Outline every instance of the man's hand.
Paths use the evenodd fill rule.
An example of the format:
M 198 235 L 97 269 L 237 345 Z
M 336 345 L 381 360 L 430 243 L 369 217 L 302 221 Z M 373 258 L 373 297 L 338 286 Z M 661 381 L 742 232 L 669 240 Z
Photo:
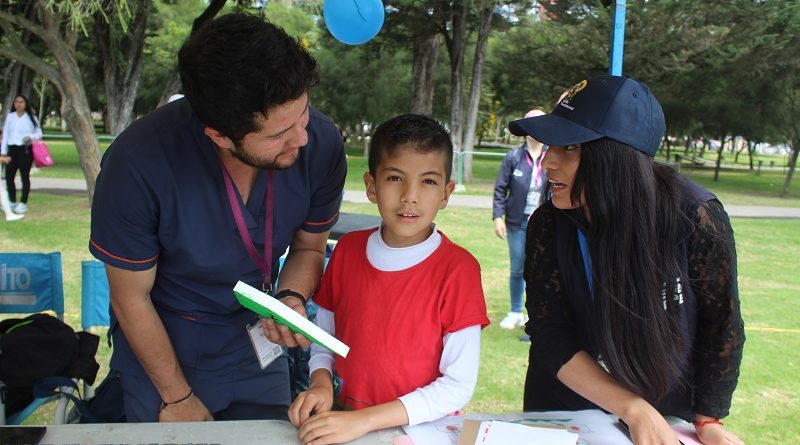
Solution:
M 499 217 L 494 219 L 495 225 L 495 232 L 498 237 L 502 239 L 506 239 L 507 232 L 505 223 L 501 217 Z
M 310 341 L 304 336 L 298 333 L 294 333 L 286 326 L 276 322 L 270 318 L 262 319 L 262 327 L 266 336 L 271 342 L 288 347 L 295 347 L 300 346 L 304 349 L 310 347 Z M 287 296 L 279 300 L 304 317 L 306 317 L 306 313 L 302 302 L 299 297 L 291 296 Z
M 215 420 L 206 407 L 193 393 L 189 398 L 178 403 L 170 404 L 165 407 L 159 413 L 159 422 L 182 422 L 209 421 Z
M 11 157 L 10 156 L 0 155 L 0 164 L 6 164 L 10 163 L 11 159 Z

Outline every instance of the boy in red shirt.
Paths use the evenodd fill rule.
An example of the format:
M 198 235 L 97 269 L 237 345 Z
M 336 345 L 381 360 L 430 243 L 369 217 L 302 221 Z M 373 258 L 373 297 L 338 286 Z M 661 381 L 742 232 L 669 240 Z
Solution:
M 445 208 L 455 185 L 450 178 L 453 153 L 448 133 L 438 122 L 425 116 L 408 114 L 393 118 L 377 127 L 370 144 L 369 171 L 363 175 L 369 200 L 377 205 L 383 220 L 381 227 L 348 233 L 338 241 L 314 300 L 319 307 L 316 323 L 351 347 L 348 357 L 334 356 L 328 351 L 313 344 L 310 363 L 311 383 L 309 390 L 300 394 L 289 409 L 289 418 L 299 429 L 299 437 L 305 443 L 318 445 L 346 442 L 378 429 L 435 420 L 462 408 L 471 398 L 477 379 L 480 349 L 480 330 L 488 324 L 478 262 L 469 252 L 453 243 L 434 227 L 433 221 L 438 211 Z M 332 375 L 334 370 L 341 382 L 335 396 Z M 336 396 L 336 410 L 331 410 Z

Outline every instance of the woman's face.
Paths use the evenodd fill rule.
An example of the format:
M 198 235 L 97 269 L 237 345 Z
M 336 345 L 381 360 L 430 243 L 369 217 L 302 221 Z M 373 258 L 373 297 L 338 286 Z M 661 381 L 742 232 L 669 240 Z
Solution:
M 584 200 L 582 195 L 579 203 L 573 203 L 570 198 L 577 170 L 580 164 L 581 148 L 581 144 L 576 145 L 562 146 L 550 146 L 547 151 L 542 161 L 542 165 L 546 170 L 547 177 L 551 185 L 552 197 L 552 201 L 555 207 L 561 209 L 574 209 L 582 206 Z
M 15 109 L 16 112 L 21 113 L 25 111 L 26 107 L 26 102 L 24 98 L 20 96 L 17 96 L 14 101 L 14 105 Z

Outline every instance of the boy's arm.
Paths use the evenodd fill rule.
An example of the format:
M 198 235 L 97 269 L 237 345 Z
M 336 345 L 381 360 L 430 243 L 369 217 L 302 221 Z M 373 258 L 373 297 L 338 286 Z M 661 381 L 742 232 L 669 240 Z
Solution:
M 308 390 L 299 394 L 288 410 L 289 421 L 297 427 L 304 423 L 311 415 L 331 410 L 333 399 L 332 370 L 334 361 L 333 352 L 312 342 L 311 347 L 311 355 L 309 361 L 309 369 L 311 380 Z M 333 312 L 318 306 L 315 324 L 328 333 L 335 336 L 335 324 Z
M 303 443 L 309 443 L 313 441 L 314 445 L 321 445 L 345 443 L 363 436 L 371 431 L 403 425 L 408 423 L 408 418 L 403 405 L 398 399 L 390 402 L 354 411 L 328 411 L 313 416 L 303 423 L 299 429 L 298 436 Z
M 441 418 L 462 408 L 468 403 L 472 396 L 476 385 L 478 375 L 480 354 L 480 339 L 481 325 L 474 325 L 446 335 L 443 339 L 443 350 L 439 368 L 442 375 L 433 382 L 399 398 L 408 413 L 408 424 L 413 425 Z
M 355 439 L 375 430 L 403 425 L 411 425 L 440 418 L 461 408 L 470 400 L 477 380 L 480 348 L 480 325 L 474 325 L 445 336 L 440 368 L 443 375 L 430 384 L 405 395 L 394 401 L 354 411 L 328 411 L 310 417 L 299 429 L 299 437 L 305 443 L 313 442 L 317 445 L 346 442 Z

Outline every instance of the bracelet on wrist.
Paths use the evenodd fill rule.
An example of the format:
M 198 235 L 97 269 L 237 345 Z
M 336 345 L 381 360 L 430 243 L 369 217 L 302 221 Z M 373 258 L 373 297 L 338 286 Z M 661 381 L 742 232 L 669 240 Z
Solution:
M 301 302 L 305 310 L 307 303 L 307 299 L 303 295 L 298 292 L 294 291 L 290 289 L 283 289 L 277 293 L 274 297 L 279 300 L 283 298 L 288 296 L 292 296 L 298 298 Z
M 693 424 L 695 428 L 701 428 L 707 425 L 712 424 L 717 424 L 722 426 L 725 424 L 718 419 L 710 419 L 712 420 L 694 421 Z
M 161 401 L 160 410 L 164 410 L 167 406 L 178 404 L 185 401 L 190 398 L 193 394 L 193 391 L 191 387 L 190 388 L 189 393 L 185 396 L 177 400 L 170 402 L 166 402 L 162 400 Z

